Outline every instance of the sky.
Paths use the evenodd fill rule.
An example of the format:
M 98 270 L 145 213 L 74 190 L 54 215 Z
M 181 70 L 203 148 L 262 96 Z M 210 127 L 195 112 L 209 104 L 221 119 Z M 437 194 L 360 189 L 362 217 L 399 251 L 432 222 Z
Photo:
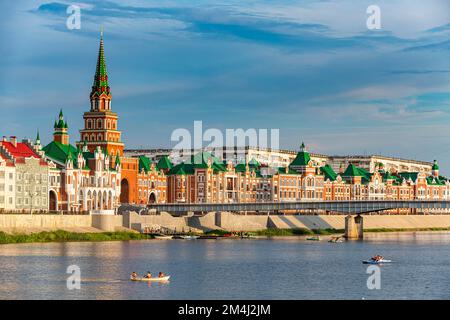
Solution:
M 172 147 L 171 135 L 175 129 L 184 128 L 193 131 L 194 120 L 202 120 L 204 129 L 280 129 L 280 148 L 297 150 L 303 140 L 310 151 L 325 154 L 376 154 L 429 161 L 437 159 L 443 173 L 450 174 L 450 0 L 384 0 L 212 1 L 53 1 L 0 1 L 0 135 L 34 138 L 39 129 L 43 145 L 51 141 L 54 121 L 61 107 L 68 122 L 72 144 L 79 139 L 83 112 L 89 110 L 89 95 L 95 70 L 101 26 L 104 30 L 106 61 L 113 100 L 112 109 L 120 115 L 119 125 L 126 148 Z M 369 30 L 366 25 L 368 5 L 379 5 L 381 12 L 381 30 Z M 81 29 L 67 29 L 67 7 L 74 4 L 81 8 Z

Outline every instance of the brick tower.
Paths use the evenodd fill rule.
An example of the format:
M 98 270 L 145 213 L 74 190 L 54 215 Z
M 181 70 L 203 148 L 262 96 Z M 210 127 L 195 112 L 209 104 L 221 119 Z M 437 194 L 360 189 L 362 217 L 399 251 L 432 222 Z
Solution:
M 123 156 L 124 145 L 121 140 L 121 131 L 118 130 L 118 115 L 111 110 L 111 102 L 112 98 L 109 85 L 104 53 L 103 31 L 102 31 L 100 42 L 97 65 L 92 88 L 90 95 L 90 103 L 91 101 L 90 111 L 84 113 L 84 129 L 80 130 L 80 140 L 76 145 L 81 148 L 86 145 L 90 152 L 94 152 L 97 146 L 99 146 L 115 159 L 118 156 Z

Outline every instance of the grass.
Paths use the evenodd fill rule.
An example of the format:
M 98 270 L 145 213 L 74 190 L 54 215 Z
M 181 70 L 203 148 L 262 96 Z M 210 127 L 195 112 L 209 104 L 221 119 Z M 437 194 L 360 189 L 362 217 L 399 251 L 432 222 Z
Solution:
M 8 234 L 0 231 L 0 244 L 17 243 L 49 242 L 58 242 L 81 241 L 122 241 L 135 240 L 150 239 L 153 237 L 143 234 L 123 231 L 119 232 L 86 233 L 75 233 L 62 230 L 56 230 L 58 231 L 47 232 L 43 232 L 28 234 Z

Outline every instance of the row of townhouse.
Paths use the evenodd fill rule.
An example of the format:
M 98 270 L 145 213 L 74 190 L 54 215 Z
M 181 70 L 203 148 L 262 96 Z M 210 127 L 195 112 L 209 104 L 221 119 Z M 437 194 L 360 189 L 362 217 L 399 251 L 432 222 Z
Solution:
M 396 200 L 431 199 L 450 199 L 450 181 L 439 174 L 439 167 L 435 160 L 430 174 L 424 170 L 419 172 L 406 172 L 386 171 L 381 163 L 376 165 L 372 173 L 353 164 L 349 164 L 346 168 L 340 167 L 339 172 L 335 172 L 330 164 L 315 163 L 303 143 L 295 158 L 287 167 L 271 168 L 265 166 L 254 160 L 234 166 L 231 162 L 226 163 L 208 152 L 200 152 L 192 156 L 190 161 L 182 162 L 171 166 L 170 170 L 159 171 L 160 192 L 165 192 L 161 179 L 166 179 L 167 196 L 163 199 L 153 198 L 151 202 L 186 203 L 208 203 L 310 201 L 339 200 L 380 200 L 387 199 Z M 147 195 L 157 191 L 147 189 Z M 146 158 L 147 164 L 152 162 Z M 146 156 L 141 156 L 141 162 Z

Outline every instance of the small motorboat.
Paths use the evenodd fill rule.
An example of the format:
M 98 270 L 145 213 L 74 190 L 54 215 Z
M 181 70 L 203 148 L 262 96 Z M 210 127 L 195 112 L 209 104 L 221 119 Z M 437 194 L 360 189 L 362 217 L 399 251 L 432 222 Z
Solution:
M 181 239 L 188 240 L 194 240 L 199 238 L 199 236 L 193 235 L 185 235 L 181 236 Z
M 165 282 L 169 281 L 170 276 L 166 276 L 162 277 L 142 278 L 130 278 L 131 281 L 151 282 Z
M 173 239 L 173 236 L 169 235 L 155 235 L 155 239 L 166 240 Z
M 371 259 L 367 260 L 363 260 L 362 263 L 365 264 L 377 264 L 390 263 L 393 261 L 385 259 L 376 260 Z
M 340 237 L 334 237 L 329 240 L 328 241 L 328 242 L 333 243 L 342 243 L 345 241 Z
M 306 240 L 311 241 L 320 241 L 320 237 L 316 236 L 314 237 L 310 237 L 306 238 Z

